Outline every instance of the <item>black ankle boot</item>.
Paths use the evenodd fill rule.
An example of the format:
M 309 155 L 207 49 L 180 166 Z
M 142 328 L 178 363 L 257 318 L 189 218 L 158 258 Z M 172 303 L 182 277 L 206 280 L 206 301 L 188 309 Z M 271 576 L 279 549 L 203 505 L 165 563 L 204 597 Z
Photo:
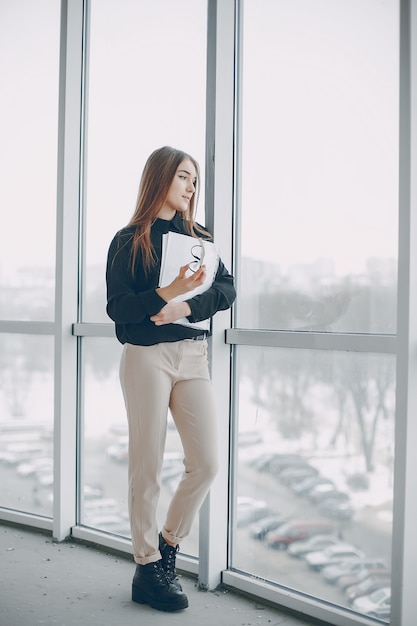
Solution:
M 174 547 L 168 544 L 163 537 L 161 532 L 159 534 L 159 549 L 161 554 L 162 560 L 162 566 L 170 582 L 174 585 L 182 592 L 182 588 L 179 579 L 176 573 L 176 554 L 179 549 L 178 545 Z
M 140 603 L 145 603 L 156 609 L 164 611 L 177 611 L 188 607 L 188 600 L 186 595 L 174 585 L 169 580 L 162 566 L 162 560 L 144 565 L 137 565 L 132 584 L 132 601 Z

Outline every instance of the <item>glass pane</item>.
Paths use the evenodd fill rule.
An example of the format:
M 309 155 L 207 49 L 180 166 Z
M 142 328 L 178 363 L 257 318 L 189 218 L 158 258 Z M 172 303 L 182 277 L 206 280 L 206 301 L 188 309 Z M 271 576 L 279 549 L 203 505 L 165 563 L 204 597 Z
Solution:
M 127 498 L 128 490 L 127 467 L 127 451 L 128 433 L 125 407 L 119 380 L 119 365 L 122 347 L 116 340 L 91 338 L 83 338 L 84 391 L 84 439 L 81 465 L 82 487 L 84 495 L 81 509 L 81 524 L 130 538 L 130 530 Z M 162 526 L 169 502 L 183 472 L 181 440 L 169 415 L 167 437 L 162 475 L 162 483 L 158 516 L 159 525 Z M 198 555 L 198 519 L 190 535 L 181 545 L 181 552 L 194 556 Z
M 58 92 L 60 4 L 57 0 L 44 0 L 40 3 L 29 0 L 9 0 L 0 4 L 0 82 L 3 88 L 0 103 L 0 169 L 2 173 L 2 182 L 0 186 L 0 204 L 2 216 L 2 227 L 0 232 L 0 314 L 3 319 L 20 320 L 52 320 L 54 316 L 55 234 L 58 109 Z
M 53 337 L 11 334 L 0 334 L 0 462 L 2 479 L 0 485 L 0 506 L 24 512 L 48 517 L 52 517 L 53 461 L 54 367 L 54 342 Z
M 399 1 L 303 0 L 295 1 L 244 0 L 240 202 L 239 206 L 240 262 L 237 314 L 237 326 L 251 328 L 378 333 L 396 333 L 396 284 L 398 193 L 398 161 Z
M 207 0 L 183 0 L 174 3 L 170 0 L 156 0 L 149 2 L 134 0 L 91 0 L 91 11 L 87 172 L 86 251 L 86 282 L 83 321 L 109 321 L 105 311 L 105 265 L 108 246 L 115 232 L 127 224 L 134 211 L 140 177 L 146 160 L 153 150 L 164 145 L 171 145 L 192 154 L 198 161 L 204 176 L 205 136 L 206 56 Z M 204 216 L 204 192 L 200 197 L 200 216 Z
M 81 510 L 81 523 L 103 530 L 130 537 L 127 509 L 127 467 L 126 442 L 127 434 L 125 410 L 118 377 L 118 367 L 122 347 L 115 341 L 107 339 L 83 338 L 82 343 L 84 385 L 84 407 L 83 440 L 81 466 L 82 489 L 84 494 Z
M 237 477 L 235 486 L 232 564 L 234 568 L 344 607 L 350 607 L 361 613 L 368 612 L 357 599 L 377 588 L 390 588 L 390 569 L 392 522 L 395 390 L 395 360 L 394 356 L 253 347 L 240 347 L 236 349 L 239 386 L 237 393 L 236 432 Z M 381 612 L 380 617 L 389 622 L 389 615 Z

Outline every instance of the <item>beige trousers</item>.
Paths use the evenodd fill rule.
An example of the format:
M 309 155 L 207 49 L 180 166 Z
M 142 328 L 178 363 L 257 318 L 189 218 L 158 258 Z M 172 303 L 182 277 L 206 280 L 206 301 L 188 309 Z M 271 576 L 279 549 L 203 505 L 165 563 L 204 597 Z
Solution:
M 208 369 L 206 341 L 182 341 L 145 346 L 125 344 L 120 363 L 120 378 L 127 411 L 129 430 L 129 510 L 135 562 L 143 565 L 160 559 L 156 513 L 160 491 L 160 476 L 165 446 L 168 408 L 169 407 L 183 446 L 185 471 L 170 504 L 163 530 L 163 536 L 176 544 L 188 535 L 193 521 L 204 499 L 217 472 L 217 429 L 213 391 Z

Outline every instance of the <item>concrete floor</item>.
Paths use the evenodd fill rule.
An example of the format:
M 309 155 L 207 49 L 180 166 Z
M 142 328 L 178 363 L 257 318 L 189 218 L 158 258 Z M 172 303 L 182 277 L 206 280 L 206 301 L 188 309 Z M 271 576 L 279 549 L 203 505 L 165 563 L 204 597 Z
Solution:
M 312 623 L 224 589 L 207 592 L 198 590 L 195 579 L 182 575 L 181 582 L 189 600 L 189 609 L 175 613 L 162 613 L 147 606 L 131 603 L 130 588 L 135 565 L 130 559 L 110 554 L 103 550 L 76 542 L 54 543 L 50 536 L 36 530 L 0 523 L 0 626 L 34 626 L 39 624 L 65 626 L 134 626 L 257 626 L 305 626 Z

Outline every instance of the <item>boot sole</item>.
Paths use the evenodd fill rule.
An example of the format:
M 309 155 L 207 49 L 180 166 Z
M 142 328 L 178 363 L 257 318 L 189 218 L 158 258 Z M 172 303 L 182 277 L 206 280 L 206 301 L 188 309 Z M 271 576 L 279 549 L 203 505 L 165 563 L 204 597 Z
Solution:
M 188 607 L 188 600 L 186 596 L 180 597 L 174 602 L 170 602 L 164 603 L 152 597 L 137 586 L 132 585 L 132 601 L 136 603 L 143 604 L 147 604 L 154 608 L 158 610 L 170 612 L 182 610 Z

